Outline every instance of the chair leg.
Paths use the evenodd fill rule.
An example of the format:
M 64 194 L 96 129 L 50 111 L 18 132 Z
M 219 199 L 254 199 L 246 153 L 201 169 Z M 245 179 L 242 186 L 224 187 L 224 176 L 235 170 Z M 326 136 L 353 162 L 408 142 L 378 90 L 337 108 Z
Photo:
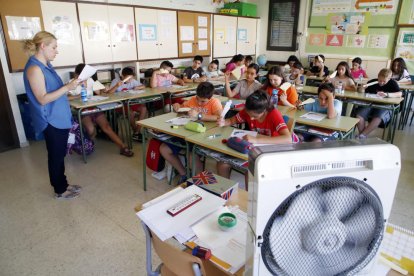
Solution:
M 410 122 L 409 126 L 411 126 L 414 118 L 414 111 L 413 111 Z
M 245 177 L 245 190 L 248 191 L 248 171 L 246 171 L 244 175 Z

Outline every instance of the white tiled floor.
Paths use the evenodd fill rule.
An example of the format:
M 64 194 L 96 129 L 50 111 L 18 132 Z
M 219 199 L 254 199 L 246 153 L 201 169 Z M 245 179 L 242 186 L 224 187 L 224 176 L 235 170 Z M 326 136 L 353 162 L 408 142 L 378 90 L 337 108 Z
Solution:
M 134 207 L 139 203 L 145 202 L 170 189 L 165 180 L 159 182 L 148 175 L 148 192 L 143 192 L 142 186 L 141 168 L 142 164 L 140 144 L 135 144 L 133 158 L 127 158 L 119 155 L 116 146 L 105 140 L 98 140 L 96 151 L 88 159 L 88 163 L 84 164 L 79 155 L 69 156 L 66 160 L 67 174 L 71 183 L 82 185 L 84 189 L 80 198 L 70 201 L 56 201 L 52 196 L 52 189 L 49 185 L 46 162 L 46 150 L 43 142 L 32 142 L 30 147 L 0 153 L 0 275 L 145 275 L 145 244 L 143 232 L 134 212 Z M 414 135 L 414 125 L 403 132 L 398 131 L 395 141 L 402 153 L 402 170 L 390 221 L 407 229 L 414 230 L 414 146 L 412 142 Z

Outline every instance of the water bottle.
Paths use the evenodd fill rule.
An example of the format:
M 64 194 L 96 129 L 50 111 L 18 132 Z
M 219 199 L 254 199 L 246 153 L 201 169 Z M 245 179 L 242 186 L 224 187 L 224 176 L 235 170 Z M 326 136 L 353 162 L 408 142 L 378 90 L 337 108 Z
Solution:
M 81 98 L 82 102 L 87 102 L 88 100 L 87 95 L 87 91 L 84 85 L 85 84 L 81 84 Z
M 362 85 L 363 74 L 361 72 L 359 75 L 359 84 Z
M 336 86 L 335 91 L 335 93 L 339 94 L 343 93 L 343 86 L 341 81 L 339 81 Z
M 277 110 L 278 100 L 278 91 L 277 89 L 273 89 L 271 99 L 271 101 L 275 109 L 276 108 Z

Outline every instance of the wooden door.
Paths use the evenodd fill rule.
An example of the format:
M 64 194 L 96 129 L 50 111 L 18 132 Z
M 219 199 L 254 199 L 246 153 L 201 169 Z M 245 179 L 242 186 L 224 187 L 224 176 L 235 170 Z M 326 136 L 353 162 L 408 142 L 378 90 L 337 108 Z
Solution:
M 159 57 L 158 39 L 160 35 L 158 31 L 159 30 L 158 21 L 158 11 L 154 9 L 135 8 L 136 29 L 137 37 L 138 59 L 141 60 L 154 59 L 158 59 Z
M 190 12 L 184 12 L 178 11 L 178 43 L 179 57 L 192 57 L 195 55 L 196 51 L 195 28 L 196 30 L 195 22 L 195 18 L 194 13 Z
M 109 31 L 108 18 L 108 9 L 106 5 L 88 4 L 79 3 L 78 5 L 80 25 L 84 50 L 85 63 L 91 64 L 96 63 L 103 63 L 112 62 L 112 49 Z
M 135 35 L 134 12 L 132 7 L 108 6 L 109 24 L 111 38 L 112 56 L 113 62 L 132 61 L 136 61 L 137 59 L 136 39 Z
M 214 15 L 213 41 L 214 42 L 213 49 L 213 55 L 215 58 L 220 57 L 230 57 L 236 55 L 236 37 L 237 17 L 229 16 L 218 15 Z
M 51 63 L 55 66 L 75 66 L 78 64 L 83 62 L 82 49 L 79 26 L 77 17 L 76 4 L 74 3 L 70 3 L 50 1 L 40 1 L 44 22 L 45 30 L 52 33 L 57 37 L 58 49 L 59 53 Z
M 250 55 L 256 55 L 256 28 L 257 20 L 252 18 L 248 18 L 238 17 L 237 38 L 237 54 Z
M 158 31 L 159 35 L 158 40 L 159 58 L 174 58 L 178 57 L 177 32 L 177 12 L 175 11 L 162 10 L 158 10 Z
M 196 13 L 194 14 L 195 18 L 194 20 L 195 24 L 195 55 L 209 56 L 211 52 L 211 42 L 210 44 L 211 38 L 210 32 L 211 20 L 211 15 L 209 14 L 200 13 Z

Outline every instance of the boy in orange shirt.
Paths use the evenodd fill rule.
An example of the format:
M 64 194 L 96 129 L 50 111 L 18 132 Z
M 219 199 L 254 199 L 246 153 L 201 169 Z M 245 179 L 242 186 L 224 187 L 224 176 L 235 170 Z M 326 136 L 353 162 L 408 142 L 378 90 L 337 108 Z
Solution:
M 197 94 L 189 100 L 180 105 L 178 102 L 173 105 L 173 109 L 176 113 L 180 107 L 188 107 L 192 109 L 188 113 L 189 116 L 200 121 L 217 121 L 220 117 L 222 110 L 221 102 L 217 98 L 213 98 L 214 86 L 208 82 L 204 82 L 199 84 L 196 90 Z M 181 150 L 183 148 L 167 143 L 162 143 L 160 147 L 160 154 L 177 170 L 180 175 L 179 183 L 186 181 L 186 170 L 177 155 Z M 198 157 L 196 160 L 196 168 L 192 168 L 197 171 L 201 166 L 201 162 Z

